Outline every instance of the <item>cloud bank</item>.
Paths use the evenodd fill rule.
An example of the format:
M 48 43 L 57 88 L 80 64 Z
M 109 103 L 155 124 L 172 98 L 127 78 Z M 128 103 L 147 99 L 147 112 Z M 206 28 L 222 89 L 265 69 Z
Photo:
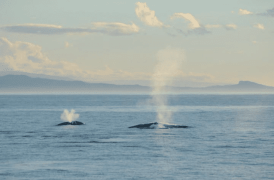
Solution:
M 18 71 L 26 72 L 31 73 L 51 75 L 64 76 L 68 75 L 71 76 L 81 76 L 86 75 L 76 64 L 64 61 L 58 62 L 52 61 L 47 58 L 42 52 L 42 48 L 40 46 L 36 45 L 26 42 L 22 42 L 18 41 L 13 43 L 8 40 L 9 39 L 4 38 L 0 38 L 0 70 L 5 71 L 5 70 Z
M 210 28 L 208 29 L 213 28 L 221 28 L 223 26 L 221 25 L 215 24 L 217 25 L 213 25 L 207 24 L 209 25 L 205 25 L 205 28 Z
M 67 42 L 65 42 L 65 46 L 66 48 L 74 46 L 70 43 L 68 42 Z
M 170 18 L 170 19 L 181 18 L 185 19 L 185 20 L 189 21 L 189 25 L 188 25 L 190 29 L 200 28 L 201 27 L 199 23 L 194 17 L 194 16 L 189 13 L 174 13 Z
M 233 30 L 237 29 L 237 25 L 232 23 L 230 24 L 225 25 L 225 29 L 229 30 Z
M 67 77 L 72 79 L 76 79 L 86 81 L 102 81 L 125 80 L 148 80 L 152 78 L 153 73 L 139 72 L 132 72 L 121 70 L 113 70 L 107 66 L 105 70 L 90 71 L 81 69 L 77 64 L 65 61 L 52 61 L 42 52 L 42 48 L 40 46 L 27 42 L 15 41 L 17 42 L 11 42 L 7 39 L 2 37 L 0 40 L 0 71 L 16 71 L 30 73 L 40 74 L 63 77 Z M 214 79 L 209 75 L 205 74 L 185 73 L 181 71 L 177 71 L 169 75 L 178 80 L 204 81 L 208 82 Z
M 254 13 L 247 10 L 241 9 L 240 8 L 238 14 L 243 15 L 249 15 Z
M 113 23 L 101 22 L 95 22 L 97 23 L 92 23 L 92 27 L 88 28 L 65 28 L 61 26 L 56 25 L 42 24 L 28 24 L 14 25 L 4 26 L 0 27 L 1 30 L 8 32 L 16 33 L 33 34 L 43 34 L 47 35 L 62 34 L 66 34 L 71 33 L 69 34 L 90 33 L 100 33 L 114 36 L 125 35 L 131 35 L 139 32 L 139 27 L 133 23 L 131 24 L 126 24 L 117 22 Z
M 159 27 L 163 27 L 165 25 L 160 21 L 159 21 L 157 17 L 155 15 L 155 11 L 151 10 L 150 9 L 147 5 L 146 3 L 137 2 L 136 4 L 135 11 L 136 14 L 139 19 L 144 23 L 149 26 Z
M 205 25 L 205 28 L 211 29 L 216 28 L 223 28 L 227 30 L 236 30 L 237 29 L 237 25 L 232 23 L 233 24 L 221 25 L 218 24 L 212 25 L 209 24 Z
M 256 15 L 257 15 L 267 16 L 274 17 L 274 8 L 266 10 L 266 12 L 264 13 L 256 13 Z M 247 10 L 241 9 L 240 8 L 238 13 L 241 15 L 249 15 L 254 14 L 254 13 Z
M 260 23 L 256 24 L 253 26 L 253 27 L 264 30 L 265 28 L 263 24 L 258 24 Z
M 193 15 L 189 13 L 175 13 L 169 18 L 172 20 L 177 18 L 181 18 L 187 20 L 189 22 L 188 26 L 189 30 L 185 31 L 184 31 L 180 29 L 177 30 L 178 32 L 187 36 L 192 34 L 196 34 L 201 35 L 212 33 L 209 31 L 197 21 Z

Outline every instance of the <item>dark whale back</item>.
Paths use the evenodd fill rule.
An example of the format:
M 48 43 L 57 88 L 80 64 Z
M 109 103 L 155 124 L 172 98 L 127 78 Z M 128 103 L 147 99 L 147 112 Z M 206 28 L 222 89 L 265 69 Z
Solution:
M 146 129 L 151 129 L 150 125 L 151 126 L 152 125 L 156 125 L 159 123 L 155 122 L 154 123 L 142 124 L 137 125 L 129 127 L 129 128 L 133 128 Z
M 64 122 L 59 124 L 56 126 L 69 125 L 72 123 L 68 122 Z
M 130 128 L 148 129 L 157 129 L 155 128 L 164 129 L 180 128 L 189 128 L 189 126 L 181 125 L 164 124 L 163 123 L 154 122 L 154 123 L 141 124 L 129 127 Z
M 77 121 L 73 121 L 72 120 L 71 125 L 84 125 L 84 123 Z
M 85 124 L 79 121 L 73 121 L 71 122 L 64 122 L 57 125 L 57 126 L 70 125 L 83 125 Z

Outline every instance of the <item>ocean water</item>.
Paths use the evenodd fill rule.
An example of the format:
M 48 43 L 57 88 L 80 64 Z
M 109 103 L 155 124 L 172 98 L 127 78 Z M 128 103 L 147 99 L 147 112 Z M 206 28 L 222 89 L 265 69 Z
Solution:
M 21 179 L 113 179 L 209 179 L 274 179 L 274 95 L 260 94 L 256 95 L 248 94 L 221 94 L 217 95 L 209 94 L 183 94 L 181 95 L 169 95 L 168 110 L 173 112 L 173 119 L 168 123 L 191 126 L 191 128 L 183 129 L 131 129 L 127 127 L 143 123 L 155 122 L 157 108 L 149 103 L 150 95 L 0 95 L 0 180 Z M 74 109 L 80 116 L 79 121 L 87 124 L 82 126 L 55 126 L 61 122 L 60 117 L 64 109 Z

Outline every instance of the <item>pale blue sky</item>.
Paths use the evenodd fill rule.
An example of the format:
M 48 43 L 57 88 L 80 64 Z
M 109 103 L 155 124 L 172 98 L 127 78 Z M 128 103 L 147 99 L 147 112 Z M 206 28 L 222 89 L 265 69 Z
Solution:
M 202 0 L 183 1 L 179 0 L 162 1 L 150 0 L 140 2 L 145 3 L 149 9 L 155 11 L 155 16 L 167 27 L 159 27 L 147 24 L 138 17 L 135 11 L 137 1 L 129 0 L 104 0 L 98 1 L 80 0 L 0 0 L 0 36 L 7 39 L 2 42 L 2 48 L 9 43 L 13 44 L 9 51 L 3 51 L 0 55 L 0 62 L 4 67 L 0 71 L 10 70 L 69 77 L 87 81 L 105 81 L 109 82 L 124 81 L 148 81 L 154 70 L 156 59 L 155 54 L 160 50 L 168 47 L 184 49 L 186 59 L 182 66 L 182 76 L 176 79 L 182 83 L 193 81 L 197 83 L 209 83 L 213 84 L 228 83 L 236 83 L 240 80 L 248 80 L 274 86 L 273 75 L 274 61 L 274 15 L 270 11 L 274 6 L 274 0 L 210 0 L 206 1 Z M 201 28 L 192 29 L 188 26 L 190 22 L 182 18 L 170 20 L 170 17 L 175 13 L 189 13 L 198 21 Z M 41 64 L 33 64 L 29 56 L 41 58 Z M 28 49 L 21 48 L 21 44 L 26 42 L 34 45 Z M 250 11 L 247 15 L 239 14 L 240 9 Z M 228 24 L 233 24 L 237 28 L 228 30 Z M 106 23 L 98 28 L 93 22 Z M 218 28 L 207 28 L 207 25 L 218 25 Z M 56 33 L 47 33 L 49 29 L 59 31 Z M 38 33 L 32 29 L 40 28 Z M 193 30 L 200 30 L 201 34 Z M 52 72 L 49 67 L 53 67 Z M 113 28 L 117 28 L 114 32 Z

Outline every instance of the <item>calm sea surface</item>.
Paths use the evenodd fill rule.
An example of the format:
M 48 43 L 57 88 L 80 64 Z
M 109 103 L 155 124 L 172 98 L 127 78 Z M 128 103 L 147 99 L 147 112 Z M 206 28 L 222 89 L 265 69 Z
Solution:
M 150 95 L 0 95 L 0 180 L 21 179 L 113 179 L 204 179 L 212 180 L 229 179 L 274 179 L 274 95 L 169 95 L 168 110 L 173 112 L 173 117 L 170 123 L 191 126 L 187 129 L 128 129 L 129 126 L 156 121 L 156 107 L 149 103 Z M 60 116 L 65 109 L 74 109 L 80 116 L 78 120 L 87 124 L 82 126 L 55 126 L 61 122 Z

